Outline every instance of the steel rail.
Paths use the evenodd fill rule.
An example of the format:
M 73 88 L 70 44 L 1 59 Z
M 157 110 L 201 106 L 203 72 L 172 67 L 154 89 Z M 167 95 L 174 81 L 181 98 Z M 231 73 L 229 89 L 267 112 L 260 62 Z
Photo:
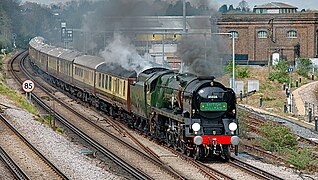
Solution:
M 84 120 L 104 133 L 115 138 L 118 142 L 126 144 L 123 140 L 112 134 L 107 131 L 86 118 L 86 117 L 76 111 L 71 107 L 62 102 L 61 100 L 56 98 L 52 96 L 50 92 L 48 92 L 48 95 L 64 106 L 66 108 L 74 113 L 82 119 Z M 188 163 L 189 162 L 197 167 L 199 167 L 201 172 L 207 176 L 211 179 L 218 179 L 221 177 L 225 179 L 233 179 L 228 176 L 216 170 L 210 168 L 204 167 L 205 166 L 201 164 L 197 164 L 200 162 L 195 163 L 195 162 L 191 157 L 191 160 L 188 159 Z M 149 153 L 150 153 L 152 157 L 149 157 L 151 156 L 145 154 L 139 150 L 133 147 L 130 147 L 135 151 L 137 151 L 143 153 L 143 155 L 159 165 L 164 169 L 168 171 L 171 175 L 178 179 L 186 179 L 185 177 L 181 176 L 170 167 L 165 164 L 160 160 L 158 158 L 152 159 L 154 158 L 151 158 L 156 156 L 148 151 L 150 150 L 144 150 Z M 38 83 L 36 81 L 37 87 L 41 88 L 44 91 L 48 91 Z M 33 93 L 32 96 L 36 99 L 37 99 Z M 126 133 L 121 131 L 121 133 Z M 116 127 L 119 129 L 121 128 Z M 108 121 L 110 121 L 109 118 Z
M 30 178 L 21 168 L 13 159 L 5 150 L 0 144 L 0 159 L 4 162 L 11 172 L 16 179 L 25 180 L 29 180 Z M 2 117 L 1 118 L 2 120 Z
M 55 111 L 54 118 L 55 118 L 59 120 L 62 124 L 68 128 L 93 147 L 107 157 L 111 159 L 117 164 L 133 176 L 138 179 L 154 179 L 137 168 L 135 168 L 110 151 L 105 148 L 100 144 L 92 139 L 86 134 L 67 121 L 63 116 L 56 112 Z M 39 88 L 46 93 L 52 98 L 77 115 L 84 120 L 88 122 L 93 123 L 92 122 L 69 106 L 65 105 L 65 103 L 60 100 L 56 98 L 52 95 L 52 92 L 50 92 L 42 86 L 36 81 L 35 82 L 36 84 L 38 88 Z M 31 95 L 33 100 L 34 100 L 42 107 L 47 111 L 51 113 L 52 109 L 36 95 L 33 92 Z M 33 79 L 24 66 L 24 62 L 25 58 L 28 55 L 25 55 L 20 62 L 20 67 L 21 69 L 28 78 Z M 114 135 L 104 130 L 103 132 L 105 132 L 109 134 L 107 135 L 111 135 L 119 141 L 123 141 Z M 140 150 L 134 149 L 138 152 Z M 20 82 L 22 82 L 21 79 Z M 97 126 L 96 123 L 95 126 Z
M 240 160 L 234 157 L 231 157 L 230 165 L 237 167 L 238 167 L 244 171 L 249 173 L 250 174 L 257 177 L 257 178 L 271 180 L 284 180 L 284 179 L 277 176 L 273 174 L 267 172 L 263 170 L 251 165 Z
M 30 142 L 20 133 L 7 121 L 6 123 L 10 129 L 14 131 L 25 144 L 40 158 L 61 178 L 64 179 L 70 179 L 58 168 L 46 157 Z M 14 78 L 15 77 L 21 84 L 22 82 L 22 81 L 14 71 L 13 66 L 13 62 L 19 58 L 21 55 L 21 58 L 25 58 L 26 55 L 23 53 L 26 53 L 26 51 L 22 51 L 24 52 L 21 52 L 15 56 L 10 60 L 9 65 L 10 66 L 8 70 L 10 71 Z M 0 116 L 2 116 L 1 114 Z

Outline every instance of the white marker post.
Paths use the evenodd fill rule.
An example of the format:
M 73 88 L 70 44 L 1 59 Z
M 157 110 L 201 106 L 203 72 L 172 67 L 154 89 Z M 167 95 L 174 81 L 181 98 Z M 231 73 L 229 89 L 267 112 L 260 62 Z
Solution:
M 31 80 L 25 80 L 22 84 L 22 88 L 25 93 L 26 91 L 26 99 L 28 100 L 31 102 L 31 93 L 34 89 L 35 87 L 35 83 Z M 29 95 L 29 99 L 28 99 L 28 95 Z

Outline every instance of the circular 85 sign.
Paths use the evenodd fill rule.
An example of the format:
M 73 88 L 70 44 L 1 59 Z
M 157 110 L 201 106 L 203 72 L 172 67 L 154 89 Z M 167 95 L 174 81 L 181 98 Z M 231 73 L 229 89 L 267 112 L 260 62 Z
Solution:
M 34 90 L 35 86 L 34 82 L 31 80 L 25 80 L 22 84 L 22 89 L 26 92 L 32 92 Z

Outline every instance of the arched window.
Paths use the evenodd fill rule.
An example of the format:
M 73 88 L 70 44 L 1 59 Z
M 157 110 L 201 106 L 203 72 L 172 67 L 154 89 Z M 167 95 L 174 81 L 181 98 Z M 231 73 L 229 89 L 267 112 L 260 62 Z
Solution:
M 297 32 L 295 30 L 291 30 L 287 32 L 287 38 L 297 38 Z
M 258 34 L 258 38 L 267 38 L 267 32 L 265 31 L 259 31 Z
M 233 36 L 234 34 L 234 38 L 238 38 L 238 32 L 236 31 L 232 31 L 228 32 L 232 34 Z M 232 37 L 231 34 L 230 37 Z

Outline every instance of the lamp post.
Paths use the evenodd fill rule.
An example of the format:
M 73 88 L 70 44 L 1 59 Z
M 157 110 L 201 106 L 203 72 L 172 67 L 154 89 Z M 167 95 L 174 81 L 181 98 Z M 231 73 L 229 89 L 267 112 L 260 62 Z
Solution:
M 232 40 L 232 79 L 231 83 L 232 81 L 231 87 L 234 91 L 236 94 L 235 78 L 235 33 L 233 32 L 229 33 L 210 33 L 213 35 L 227 35 L 231 36 Z
M 165 41 L 164 43 L 165 39 L 165 35 L 163 32 L 162 37 L 162 62 L 164 65 L 165 61 L 165 57 L 164 59 L 165 53 L 165 48 L 164 50 L 165 46 Z
M 233 64 L 232 69 L 232 88 L 236 94 L 235 78 L 235 39 L 234 32 L 230 33 L 232 34 L 232 66 Z
M 185 34 L 186 30 L 186 0 L 183 0 L 183 31 Z

